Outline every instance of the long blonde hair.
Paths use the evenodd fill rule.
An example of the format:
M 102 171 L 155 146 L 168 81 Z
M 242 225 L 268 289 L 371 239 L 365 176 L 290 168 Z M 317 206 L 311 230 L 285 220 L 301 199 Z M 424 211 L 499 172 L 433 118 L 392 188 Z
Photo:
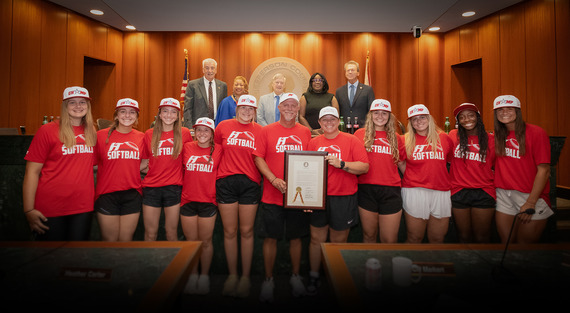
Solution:
M 59 127 L 59 140 L 68 148 L 74 147 L 76 143 L 75 135 L 69 114 L 67 110 L 68 106 L 69 99 L 62 101 L 61 108 Z M 91 147 L 95 146 L 97 138 L 95 126 L 92 115 L 91 108 L 91 103 L 89 99 L 86 99 L 87 105 L 87 112 L 81 121 L 81 126 L 84 126 L 85 145 Z
M 182 144 L 181 125 L 181 120 L 180 111 L 178 111 L 178 116 L 173 126 L 173 147 L 172 158 L 175 159 L 178 157 L 182 150 L 183 142 Z M 158 113 L 155 119 L 155 124 L 153 128 L 153 133 L 151 143 L 151 145 L 153 156 L 157 157 L 158 155 L 159 142 L 163 131 L 163 125 L 162 121 L 160 117 L 160 113 L 162 108 L 159 108 Z
M 428 132 L 426 140 L 427 145 L 431 146 L 432 151 L 437 151 L 437 147 L 440 142 L 439 134 L 442 130 L 435 124 L 435 121 L 431 115 L 428 115 Z M 405 135 L 405 144 L 407 156 L 410 157 L 412 156 L 414 149 L 416 145 L 416 136 L 415 138 L 416 131 L 413 127 L 410 119 L 409 118 L 407 127 L 407 131 Z
M 399 150 L 397 137 L 396 130 L 396 117 L 392 113 L 388 113 L 390 114 L 388 121 L 384 127 L 388 141 L 390 145 L 393 162 L 397 164 L 399 160 Z M 364 144 L 366 151 L 370 152 L 375 139 L 376 130 L 375 129 L 375 125 L 373 121 L 373 111 L 369 111 L 366 117 L 364 128 L 365 126 Z

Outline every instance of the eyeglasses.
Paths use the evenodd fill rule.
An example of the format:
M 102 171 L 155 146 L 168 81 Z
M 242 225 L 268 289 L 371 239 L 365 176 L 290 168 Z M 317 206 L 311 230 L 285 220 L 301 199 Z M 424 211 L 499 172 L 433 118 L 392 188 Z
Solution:
M 322 79 L 312 79 L 312 82 L 324 82 L 324 80 Z

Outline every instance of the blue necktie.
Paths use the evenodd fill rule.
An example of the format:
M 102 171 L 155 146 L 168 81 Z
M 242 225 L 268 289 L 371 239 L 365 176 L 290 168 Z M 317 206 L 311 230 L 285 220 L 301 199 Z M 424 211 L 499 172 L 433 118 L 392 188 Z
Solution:
M 355 92 L 355 86 L 353 85 L 348 86 L 350 87 L 350 91 L 349 96 L 350 105 L 352 106 L 354 98 Z
M 280 113 L 278 109 L 279 99 L 280 97 L 279 96 L 275 96 L 276 101 L 275 102 L 275 120 L 276 122 L 279 121 L 280 117 Z

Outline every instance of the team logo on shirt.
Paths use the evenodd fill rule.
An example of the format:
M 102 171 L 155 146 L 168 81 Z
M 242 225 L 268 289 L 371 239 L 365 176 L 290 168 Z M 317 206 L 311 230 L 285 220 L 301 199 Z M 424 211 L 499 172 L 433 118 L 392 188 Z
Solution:
M 518 159 L 520 159 L 519 143 L 518 142 L 515 138 L 507 138 L 506 141 L 505 150 L 506 156 Z
M 191 155 L 188 159 L 185 166 L 187 171 L 202 172 L 212 172 L 213 166 L 213 160 L 210 155 L 203 155 L 199 156 L 195 155 Z
M 276 144 L 276 153 L 282 153 L 287 150 L 303 150 L 303 145 L 302 141 L 298 136 L 294 135 L 290 135 L 290 136 L 283 137 L 279 137 Z
M 246 131 L 232 131 L 232 132 L 227 139 L 227 145 L 246 147 L 248 148 L 255 149 L 255 137 L 252 132 Z
M 111 143 L 108 151 L 107 156 L 109 160 L 118 159 L 133 159 L 137 160 L 140 159 L 140 155 L 139 148 L 135 143 L 128 141 L 126 142 L 115 142 Z
M 428 160 L 432 159 L 437 160 L 445 160 L 445 156 L 444 153 L 443 148 L 440 143 L 437 146 L 437 151 L 430 151 L 430 145 L 417 145 L 415 146 L 414 151 L 412 155 L 413 160 Z
M 174 147 L 174 140 L 173 138 L 169 138 L 169 139 L 159 141 L 158 150 L 158 156 L 167 155 L 172 155 Z
M 62 148 L 62 154 L 64 155 L 68 155 L 86 153 L 93 153 L 93 147 L 89 147 L 85 145 L 85 138 L 83 134 L 75 135 L 76 145 L 70 148 L 67 148 L 63 143 Z
M 391 155 L 391 148 L 390 143 L 389 143 L 387 138 L 375 138 L 374 143 L 371 147 L 373 153 L 386 154 Z
M 339 160 L 342 160 L 341 155 L 341 150 L 339 146 L 337 145 L 332 145 L 324 147 L 320 147 L 316 150 L 319 151 L 325 151 L 332 155 L 336 156 Z
M 470 160 L 477 161 L 483 163 L 487 162 L 486 161 L 484 156 L 481 160 L 481 157 L 479 152 L 480 148 L 479 144 L 468 144 L 468 151 L 465 152 L 465 159 Z M 458 145 L 455 150 L 454 153 L 454 157 L 459 159 L 463 159 L 464 158 L 460 150 L 460 145 Z M 471 150 L 475 150 L 476 151 L 471 151 Z

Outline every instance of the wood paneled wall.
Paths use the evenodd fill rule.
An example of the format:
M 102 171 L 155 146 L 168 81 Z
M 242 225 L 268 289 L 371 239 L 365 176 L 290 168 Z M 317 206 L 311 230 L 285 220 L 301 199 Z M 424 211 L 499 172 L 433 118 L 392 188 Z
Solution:
M 202 77 L 201 61 L 205 58 L 212 57 L 218 60 L 218 78 L 228 83 L 228 92 L 231 92 L 234 77 L 240 75 L 249 78 L 259 64 L 270 58 L 277 57 L 286 57 L 294 59 L 303 64 L 310 74 L 317 72 L 324 73 L 329 83 L 331 92 L 345 84 L 343 64 L 352 58 L 361 64 L 361 80 L 364 81 L 364 75 L 367 51 L 370 51 L 371 79 L 376 96 L 388 99 L 392 102 L 397 116 L 405 120 L 406 109 L 413 104 L 421 102 L 434 107 L 434 113 L 443 114 L 441 108 L 443 89 L 442 79 L 443 49 L 443 35 L 426 35 L 418 40 L 407 34 L 313 34 L 205 33 L 125 33 L 124 38 L 124 54 L 135 57 L 125 58 L 123 64 L 125 73 L 137 73 L 124 76 L 124 83 L 118 96 L 130 96 L 140 101 L 144 109 L 141 118 L 141 125 L 148 125 L 155 114 L 160 100 L 165 97 L 178 97 L 184 66 L 184 48 L 189 50 L 189 72 L 191 79 Z M 139 89 L 135 86 L 146 86 Z
M 29 134 L 35 133 L 44 115 L 58 116 L 63 89 L 67 86 L 84 84 L 84 58 L 88 57 L 115 64 L 98 77 L 110 77 L 108 81 L 90 83 L 102 85 L 111 96 L 93 100 L 94 117 L 111 118 L 116 99 L 130 97 L 139 101 L 141 108 L 139 129 L 146 130 L 156 113 L 160 98 L 179 96 L 184 64 L 184 49 L 188 49 L 190 79 L 201 77 L 201 60 L 210 56 L 219 61 L 218 78 L 227 82 L 231 93 L 233 77 L 240 75 L 249 78 L 259 64 L 272 57 L 288 57 L 296 60 L 305 66 L 309 73 L 322 72 L 328 79 L 331 91 L 344 84 L 343 64 L 350 59 L 360 62 L 363 82 L 366 54 L 370 51 L 371 81 L 377 98 L 385 98 L 392 102 L 396 116 L 405 123 L 407 107 L 417 103 L 426 103 L 441 126 L 446 116 L 450 116 L 460 94 L 455 88 L 452 66 L 481 58 L 481 103 L 477 103 L 484 112 L 484 120 L 488 129 L 492 129 L 492 101 L 497 95 L 510 93 L 518 96 L 523 103 L 523 111 L 527 121 L 544 127 L 550 135 L 570 136 L 570 127 L 564 120 L 570 110 L 567 103 L 570 96 L 570 61 L 564 56 L 569 49 L 570 9 L 569 0 L 537 0 L 527 1 L 443 34 L 425 34 L 417 40 L 407 33 L 314 33 L 292 34 L 287 33 L 189 32 L 122 32 L 42 0 L 0 1 L 0 127 L 16 127 L 26 124 Z M 568 143 L 560 159 L 558 178 L 561 185 L 570 186 L 569 148 Z
M 570 124 L 566 122 L 570 112 L 568 100 L 570 96 L 570 62 L 567 57 L 570 41 L 569 21 L 570 17 L 569 0 L 535 0 L 524 2 L 449 32 L 445 34 L 445 61 L 444 86 L 453 86 L 451 66 L 476 59 L 482 59 L 482 103 L 477 103 L 483 111 L 484 122 L 487 129 L 493 129 L 493 101 L 496 96 L 503 94 L 513 94 L 521 100 L 523 115 L 526 121 L 543 127 L 550 136 L 570 136 Z M 568 138 L 559 160 L 557 177 L 560 185 L 570 186 L 570 138 Z M 454 103 L 452 90 L 445 87 L 444 108 L 447 112 L 460 103 Z

